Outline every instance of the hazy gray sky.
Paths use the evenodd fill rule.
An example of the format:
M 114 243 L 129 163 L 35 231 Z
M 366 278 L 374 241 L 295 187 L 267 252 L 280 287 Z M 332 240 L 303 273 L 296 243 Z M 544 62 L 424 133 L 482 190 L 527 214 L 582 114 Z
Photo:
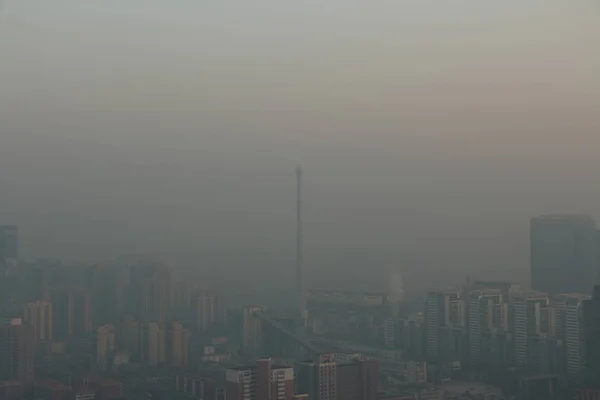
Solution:
M 159 251 L 183 264 L 202 253 L 258 254 L 255 259 L 225 262 L 249 269 L 292 270 L 294 213 L 294 167 L 299 163 L 306 169 L 306 246 L 313 268 L 358 269 L 391 262 L 435 271 L 446 267 L 456 271 L 526 269 L 528 216 L 549 211 L 582 211 L 600 217 L 600 50 L 600 5 L 597 0 L 424 1 L 420 0 L 239 1 L 145 0 L 5 0 L 0 10 L 0 221 L 20 224 L 24 256 L 58 256 L 75 259 L 109 258 L 122 253 Z

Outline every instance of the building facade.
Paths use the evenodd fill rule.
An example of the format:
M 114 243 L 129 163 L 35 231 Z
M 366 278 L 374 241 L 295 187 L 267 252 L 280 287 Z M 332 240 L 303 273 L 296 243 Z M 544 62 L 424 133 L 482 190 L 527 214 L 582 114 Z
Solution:
M 34 344 L 33 331 L 31 327 L 23 322 L 22 318 L 14 318 L 10 319 L 0 320 L 0 380 L 9 381 L 18 381 L 25 387 L 29 387 L 33 384 L 34 376 Z
M 254 365 L 231 368 L 226 371 L 226 400 L 260 400 L 264 399 L 279 400 L 293 400 L 295 391 L 295 384 L 294 371 L 293 367 L 287 366 L 279 366 L 273 365 L 271 358 L 265 358 L 257 361 Z
M 35 302 L 31 302 L 26 304 L 24 312 L 24 322 L 32 327 L 34 340 L 37 342 L 51 342 L 53 339 L 53 317 L 52 304 L 47 301 L 37 301 Z
M 551 294 L 570 293 L 591 293 L 592 287 L 598 278 L 597 246 L 598 242 L 597 238 L 596 223 L 591 217 L 584 215 L 546 215 L 530 219 L 530 248 L 531 284 L 533 289 Z

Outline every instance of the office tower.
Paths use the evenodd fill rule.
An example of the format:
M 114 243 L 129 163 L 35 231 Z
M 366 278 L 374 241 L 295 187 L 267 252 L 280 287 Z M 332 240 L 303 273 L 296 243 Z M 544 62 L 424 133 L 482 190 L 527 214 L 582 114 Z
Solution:
M 171 304 L 171 275 L 170 270 L 166 265 L 158 263 L 137 265 L 130 268 L 130 293 L 132 297 L 131 305 L 138 320 L 145 322 L 152 321 L 160 323 L 164 323 L 170 310 Z
M 298 373 L 297 378 L 298 392 L 308 394 L 308 398 L 312 400 L 337 400 L 337 367 L 332 354 L 327 353 L 322 355 L 317 362 L 307 361 L 309 362 L 303 362 L 298 365 Z
M 557 318 L 556 327 L 557 335 L 563 340 L 565 349 L 565 359 L 566 365 L 565 372 L 572 377 L 577 377 L 581 375 L 585 364 L 584 316 L 583 315 L 583 305 L 585 301 L 590 299 L 590 296 L 581 294 L 567 294 L 555 296 L 553 303 L 557 311 Z
M 34 340 L 36 342 L 51 342 L 53 339 L 53 320 L 52 303 L 45 301 L 37 301 L 35 302 L 31 302 L 26 304 L 24 312 L 24 323 L 32 327 Z
M 585 352 L 585 358 L 584 362 L 587 370 L 596 378 L 600 381 L 600 285 L 594 287 L 592 299 L 583 301 L 583 320 L 584 338 L 586 347 Z
M 337 363 L 336 380 L 337 398 L 347 400 L 376 400 L 379 398 L 380 378 L 379 366 L 375 360 L 358 360 L 348 363 Z
M 51 290 L 49 294 L 50 301 L 52 305 L 53 323 L 54 332 L 53 335 L 55 340 L 63 340 L 72 336 L 78 336 L 92 332 L 92 300 L 91 293 L 87 292 L 66 290 Z
M 0 321 L 0 380 L 17 380 L 27 388 L 33 383 L 34 375 L 34 349 L 33 332 L 30 326 L 24 324 L 21 318 L 15 318 L 13 319 L 5 319 Z
M 96 367 L 101 371 L 107 371 L 110 366 L 110 362 L 116 348 L 115 337 L 115 326 L 108 324 L 98 328 L 96 332 Z
M 183 328 L 183 325 L 179 322 L 173 322 L 169 324 L 168 335 L 168 357 L 170 366 L 176 368 L 181 368 L 188 365 L 189 351 L 189 340 L 190 334 L 188 330 Z
M 280 366 L 272 365 L 271 359 L 261 359 L 253 365 L 230 368 L 226 372 L 226 394 L 225 396 L 227 400 L 261 400 L 265 399 L 278 400 L 293 400 L 295 384 L 294 381 L 294 369 L 289 366 Z
M 426 355 L 428 362 L 434 363 L 439 362 L 451 362 L 460 360 L 462 355 L 465 338 L 465 334 L 467 317 L 465 301 L 462 299 L 459 291 L 455 289 L 430 291 L 427 295 L 425 305 Z
M 246 356 L 250 358 L 256 358 L 260 353 L 262 346 L 262 320 L 256 315 L 264 310 L 259 306 L 248 306 L 243 309 L 242 324 L 243 337 L 242 340 L 243 350 Z
M 530 228 L 531 266 L 531 284 L 533 289 L 551 294 L 570 293 L 590 293 L 593 285 L 597 280 L 600 274 L 596 255 L 597 247 L 597 237 L 595 221 L 591 217 L 583 215 L 546 215 L 531 219 Z

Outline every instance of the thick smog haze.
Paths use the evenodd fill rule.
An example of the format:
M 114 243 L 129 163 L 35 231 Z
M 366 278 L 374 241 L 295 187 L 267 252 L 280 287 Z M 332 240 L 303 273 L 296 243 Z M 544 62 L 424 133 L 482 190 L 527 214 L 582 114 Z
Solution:
M 268 274 L 287 279 L 293 273 L 295 221 L 295 165 L 305 170 L 305 235 L 306 267 L 310 276 L 326 276 L 338 270 L 365 279 L 392 263 L 399 265 L 408 281 L 429 278 L 437 284 L 469 274 L 481 277 L 527 280 L 529 217 L 548 212 L 583 212 L 600 217 L 600 185 L 598 181 L 600 137 L 600 3 L 591 0 L 457 1 L 256 1 L 252 2 L 23 0 L 5 0 L 0 9 L 0 222 L 19 224 L 23 257 L 59 257 L 72 260 L 110 259 L 122 254 L 157 252 L 183 268 L 235 270 L 244 276 Z

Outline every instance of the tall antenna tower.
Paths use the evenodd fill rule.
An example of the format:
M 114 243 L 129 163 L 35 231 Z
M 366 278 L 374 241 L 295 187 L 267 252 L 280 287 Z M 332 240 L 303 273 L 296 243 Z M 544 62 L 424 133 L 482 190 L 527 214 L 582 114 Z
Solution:
M 303 320 L 306 321 L 307 315 L 305 293 L 304 282 L 303 259 L 303 225 L 302 178 L 303 172 L 301 168 L 297 166 L 296 170 L 297 186 L 297 217 L 296 226 L 297 230 L 296 235 L 296 279 L 298 302 L 298 310 Z

